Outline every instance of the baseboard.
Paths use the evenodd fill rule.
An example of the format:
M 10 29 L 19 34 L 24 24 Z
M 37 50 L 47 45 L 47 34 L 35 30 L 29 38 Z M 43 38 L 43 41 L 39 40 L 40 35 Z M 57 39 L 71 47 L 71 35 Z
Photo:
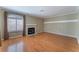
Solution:
M 65 36 L 77 39 L 77 43 L 79 44 L 79 37 L 74 35 L 70 35 L 59 33 L 52 32 L 53 33 L 51 34 L 55 34 Z M 46 33 L 52 33 L 50 32 L 48 32 Z
M 20 35 L 13 37 L 9 37 L 9 39 L 20 38 L 24 36 L 21 35 Z M 4 41 L 4 39 L 1 39 L 1 41 Z
M 24 37 L 21 35 L 20 35 L 13 37 L 8 37 L 12 39 L 17 38 Z
M 53 34 L 61 35 L 64 36 L 73 38 L 77 39 L 78 45 L 79 43 L 79 37 L 74 35 L 71 35 L 59 33 L 52 32 L 52 35 Z M 51 32 L 47 32 L 47 33 L 51 33 Z
M 48 32 L 46 33 L 51 33 L 64 36 L 75 38 L 77 38 L 77 36 L 65 34 L 59 33 L 52 32 Z

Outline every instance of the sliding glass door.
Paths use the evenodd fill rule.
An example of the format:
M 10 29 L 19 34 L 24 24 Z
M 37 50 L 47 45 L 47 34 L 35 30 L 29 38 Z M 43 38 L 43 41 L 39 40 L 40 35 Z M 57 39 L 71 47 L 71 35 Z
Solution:
M 13 37 L 18 35 L 22 35 L 23 31 L 23 16 L 18 15 L 14 14 L 8 14 L 7 20 L 8 28 L 9 37 Z
M 18 35 L 23 35 L 23 18 L 19 19 L 17 21 L 17 28 L 16 26 L 17 30 L 16 28 L 17 32 Z

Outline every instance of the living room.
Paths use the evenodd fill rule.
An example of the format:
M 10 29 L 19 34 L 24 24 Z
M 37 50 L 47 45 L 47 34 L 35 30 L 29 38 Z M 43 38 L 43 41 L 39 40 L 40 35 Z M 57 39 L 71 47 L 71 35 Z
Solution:
M 8 6 L 6 7 L 0 7 L 0 25 L 1 41 L 1 47 L 0 49 L 3 53 L 4 51 L 11 52 L 28 52 L 26 51 L 33 52 L 45 52 L 52 51 L 50 52 L 57 51 L 79 51 L 79 25 L 78 27 L 79 23 L 79 7 L 77 6 L 28 6 L 24 7 L 18 6 L 19 7 L 15 6 Z

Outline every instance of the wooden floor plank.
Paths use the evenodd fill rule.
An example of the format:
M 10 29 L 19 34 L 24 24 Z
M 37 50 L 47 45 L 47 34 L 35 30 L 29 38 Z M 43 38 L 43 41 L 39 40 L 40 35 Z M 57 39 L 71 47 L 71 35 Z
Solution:
M 15 52 L 13 51 L 18 52 L 57 52 L 55 51 L 60 52 L 72 52 L 79 51 L 79 46 L 77 42 L 76 38 L 74 38 L 63 36 L 60 35 L 47 33 L 44 32 L 33 36 L 29 36 L 12 39 L 10 39 L 3 41 L 2 42 L 2 47 L 0 49 L 2 52 Z

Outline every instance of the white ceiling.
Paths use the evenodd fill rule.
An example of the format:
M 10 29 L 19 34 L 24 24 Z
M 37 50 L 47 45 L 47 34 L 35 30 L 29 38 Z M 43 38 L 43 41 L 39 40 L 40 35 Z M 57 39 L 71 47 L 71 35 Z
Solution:
M 77 7 L 75 6 L 6 6 L 1 8 L 6 8 L 4 9 L 9 10 L 21 13 L 26 14 L 27 14 L 38 17 L 44 18 L 48 18 L 62 15 L 69 14 L 77 12 Z M 40 12 L 40 10 L 41 10 L 41 11 Z

